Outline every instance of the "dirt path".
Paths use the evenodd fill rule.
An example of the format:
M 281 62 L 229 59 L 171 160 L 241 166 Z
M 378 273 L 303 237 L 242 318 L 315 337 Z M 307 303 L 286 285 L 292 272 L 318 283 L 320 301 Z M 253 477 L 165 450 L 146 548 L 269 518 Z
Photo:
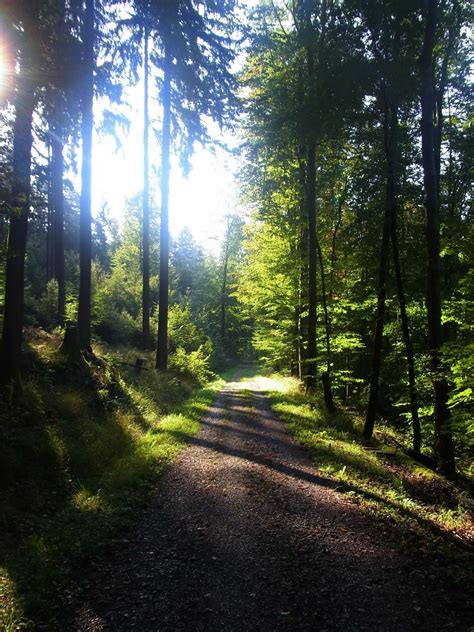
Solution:
M 389 631 L 469 629 L 467 605 L 451 586 L 438 582 L 427 560 L 399 551 L 373 523 L 319 477 L 302 449 L 294 444 L 255 383 L 228 383 L 203 421 L 201 431 L 164 476 L 147 511 L 125 545 L 97 574 L 67 629 L 82 630 L 198 631 L 297 630 L 356 630 Z

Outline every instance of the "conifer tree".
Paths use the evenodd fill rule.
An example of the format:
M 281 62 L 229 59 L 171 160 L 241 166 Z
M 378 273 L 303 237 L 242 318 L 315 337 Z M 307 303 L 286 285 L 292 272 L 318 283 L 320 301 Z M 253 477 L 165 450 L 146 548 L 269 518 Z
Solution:
M 39 77 L 40 59 L 41 54 L 39 33 L 41 0 L 33 0 L 29 2 L 18 2 L 13 17 L 21 28 L 17 28 L 18 50 L 16 84 L 14 99 L 15 115 L 13 137 L 12 182 L 10 205 L 10 219 L 7 252 L 4 311 L 0 371 L 3 384 L 12 383 L 15 389 L 21 390 L 21 382 L 20 367 L 23 325 L 25 260 L 30 202 L 31 180 L 32 123 Z
M 92 219 L 91 210 L 92 154 L 94 80 L 95 54 L 94 48 L 95 40 L 95 5 L 94 0 L 86 0 L 82 29 L 82 40 L 83 50 L 81 80 L 82 138 L 81 196 L 80 203 L 80 243 L 79 247 L 80 269 L 79 301 L 78 306 L 78 325 L 79 343 L 82 350 L 91 352 L 91 223 Z
M 185 167 L 195 142 L 206 143 L 209 139 L 205 119 L 210 118 L 223 125 L 232 108 L 234 96 L 234 79 L 230 71 L 230 64 L 234 55 L 232 39 L 234 0 L 221 0 L 217 3 L 204 0 L 192 3 L 179 0 L 175 2 L 150 4 L 150 17 L 157 20 L 154 35 L 157 40 L 156 48 L 161 51 L 161 58 L 157 61 L 162 71 L 162 108 L 161 187 L 160 254 L 158 333 L 156 368 L 163 370 L 167 369 L 168 355 L 169 255 L 168 199 L 171 140 L 171 121 L 174 121 L 174 142 L 180 135 L 182 147 L 181 157 Z

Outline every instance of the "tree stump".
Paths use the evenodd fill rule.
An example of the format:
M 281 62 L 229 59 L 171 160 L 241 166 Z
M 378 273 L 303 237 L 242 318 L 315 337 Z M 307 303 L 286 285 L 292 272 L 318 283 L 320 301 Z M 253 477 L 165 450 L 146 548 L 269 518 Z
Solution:
M 75 362 L 84 363 L 85 361 L 81 352 L 80 346 L 78 329 L 76 323 L 70 322 L 66 322 L 63 341 L 58 351 L 62 355 Z
M 137 374 L 142 373 L 140 372 L 144 369 L 145 361 L 145 360 L 146 359 L 137 357 L 135 363 L 134 367 Z
M 334 404 L 332 391 L 331 386 L 329 373 L 326 371 L 321 374 L 321 379 L 323 387 L 323 392 L 325 405 L 328 412 L 334 412 L 335 409 Z

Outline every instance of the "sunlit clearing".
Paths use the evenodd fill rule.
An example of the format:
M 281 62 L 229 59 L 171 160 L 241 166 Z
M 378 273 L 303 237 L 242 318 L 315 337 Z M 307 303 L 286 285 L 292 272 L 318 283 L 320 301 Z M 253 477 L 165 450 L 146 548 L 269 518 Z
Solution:
M 238 390 L 244 390 L 246 389 L 261 392 L 276 391 L 287 392 L 291 384 L 296 381 L 290 378 L 284 379 L 274 379 L 263 376 L 256 376 L 256 377 L 233 383 L 233 386 Z

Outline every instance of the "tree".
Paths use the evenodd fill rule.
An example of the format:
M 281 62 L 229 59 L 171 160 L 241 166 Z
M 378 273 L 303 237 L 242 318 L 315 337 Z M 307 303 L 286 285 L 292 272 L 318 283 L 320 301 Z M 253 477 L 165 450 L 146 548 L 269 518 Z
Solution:
M 228 215 L 226 221 L 226 226 L 221 254 L 222 264 L 220 307 L 220 337 L 223 350 L 225 352 L 226 344 L 228 336 L 228 321 L 227 316 L 229 297 L 229 278 L 242 247 L 242 234 L 243 222 L 237 215 Z
M 185 151 L 182 156 L 185 163 L 195 141 L 205 142 L 208 138 L 204 117 L 212 118 L 222 125 L 230 112 L 233 97 L 234 81 L 229 69 L 233 56 L 231 35 L 234 0 L 227 0 L 217 4 L 202 0 L 194 6 L 181 0 L 173 4 L 154 4 L 149 10 L 158 20 L 157 35 L 161 44 L 162 54 L 161 63 L 163 76 L 162 91 L 163 120 L 162 127 L 160 245 L 160 278 L 157 352 L 156 357 L 156 368 L 163 370 L 167 369 L 168 350 L 169 262 L 169 245 L 168 210 L 171 131 L 171 118 L 173 109 L 177 128 L 181 124 Z
M 439 186 L 435 155 L 435 126 L 433 118 L 436 102 L 434 67 L 434 54 L 436 43 L 436 30 L 438 15 L 438 0 L 427 0 L 427 8 L 425 14 L 425 29 L 423 46 L 419 62 L 420 67 L 421 132 L 426 218 L 426 236 L 428 257 L 426 302 L 428 325 L 428 340 L 434 400 L 434 417 L 438 452 L 441 472 L 448 478 L 453 478 L 455 474 L 454 454 L 451 429 L 449 424 L 448 393 L 448 385 L 443 370 L 440 353 L 443 340 L 441 320 L 441 278 L 440 255 L 439 204 Z
M 158 335 L 156 358 L 156 369 L 166 370 L 168 358 L 168 317 L 169 295 L 169 182 L 170 160 L 171 112 L 171 58 L 169 50 L 165 43 L 164 78 L 162 95 L 163 113 L 161 156 L 161 202 L 160 225 L 160 255 L 159 288 Z
M 144 41 L 143 67 L 144 83 L 144 118 L 143 123 L 144 127 L 143 134 L 143 201 L 142 224 L 142 272 L 143 278 L 142 301 L 142 343 L 144 348 L 147 349 L 151 346 L 150 335 L 150 231 L 149 200 L 149 114 L 148 110 L 149 104 L 149 39 L 148 10 L 144 19 L 143 37 Z
M 16 16 L 22 28 L 18 30 L 18 56 L 17 61 L 19 69 L 16 79 L 16 89 L 14 98 L 15 116 L 13 138 L 12 183 L 10 215 L 5 283 L 5 299 L 2 340 L 0 376 L 3 384 L 13 383 L 15 390 L 21 390 L 20 364 L 22 339 L 24 301 L 24 272 L 29 210 L 30 206 L 32 131 L 33 112 L 35 107 L 40 53 L 38 49 L 41 0 L 34 0 L 28 3 L 21 3 L 16 9 Z
M 52 56 L 53 78 L 50 90 L 51 100 L 51 110 L 49 123 L 51 150 L 51 187 L 50 191 L 51 201 L 51 218 L 50 233 L 52 278 L 56 279 L 58 287 L 57 310 L 57 323 L 63 326 L 65 318 L 65 303 L 66 297 L 65 276 L 64 231 L 64 194 L 63 189 L 64 157 L 63 153 L 65 132 L 66 98 L 65 100 L 67 70 L 65 66 L 66 38 L 65 28 L 66 10 L 65 0 L 57 0 L 52 9 Z
M 82 113 L 82 157 L 81 180 L 80 221 L 80 278 L 78 312 L 78 331 L 80 348 L 91 353 L 91 224 L 92 220 L 91 209 L 92 144 L 95 53 L 94 49 L 95 37 L 95 5 L 94 0 L 86 0 L 82 29 L 82 40 L 83 44 L 81 105 Z

